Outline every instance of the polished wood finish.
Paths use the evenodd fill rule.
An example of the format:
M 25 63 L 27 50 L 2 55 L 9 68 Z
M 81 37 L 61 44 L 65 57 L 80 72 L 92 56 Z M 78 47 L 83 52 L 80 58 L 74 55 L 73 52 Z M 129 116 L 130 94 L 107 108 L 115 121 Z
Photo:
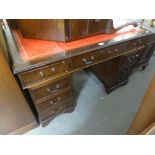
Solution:
M 131 31 L 131 33 L 118 35 L 116 34 L 113 35 L 112 39 L 105 39 L 110 37 L 107 35 L 100 36 L 101 38 L 97 36 L 90 39 L 86 39 L 79 41 L 74 41 L 72 45 L 72 43 L 59 43 L 55 42 L 57 50 L 62 49 L 58 52 L 55 52 L 50 55 L 44 57 L 40 57 L 35 59 L 26 60 L 21 56 L 22 48 L 19 47 L 25 44 L 19 44 L 19 40 L 17 40 L 17 37 L 14 38 L 9 29 L 5 29 L 5 33 L 11 54 L 11 57 L 13 61 L 13 69 L 14 73 L 18 75 L 24 89 L 28 89 L 35 105 L 38 113 L 38 118 L 43 127 L 44 126 L 47 125 L 50 121 L 58 115 L 64 112 L 69 112 L 75 108 L 75 103 L 72 102 L 72 75 L 75 71 L 90 67 L 95 68 L 94 71 L 104 84 L 107 92 L 111 92 L 115 88 L 127 82 L 129 76 L 134 68 L 146 65 L 151 55 L 154 48 L 155 40 L 155 34 L 147 30 L 143 29 Z M 51 42 L 40 41 L 34 44 L 40 47 L 44 44 L 42 48 L 46 48 L 47 45 L 51 43 Z M 65 94 L 69 91 L 68 101 L 64 98 L 62 96 L 63 92 Z M 96 39 L 97 37 L 98 41 L 94 43 L 90 44 L 85 44 L 88 40 L 91 41 Z M 59 102 L 59 98 L 63 98 L 62 104 L 52 105 Z M 80 33 L 86 29 L 81 27 L 81 31 L 78 30 L 74 33 Z M 53 41 L 52 45 L 47 47 L 48 49 L 52 47 L 54 43 Z M 51 70 L 54 66 L 56 69 L 55 71 Z M 26 43 L 28 43 L 30 39 L 26 39 Z M 73 23 L 78 25 L 77 20 Z M 152 47 L 148 48 L 149 44 Z M 144 55 L 145 51 L 148 54 Z M 75 48 L 68 48 L 72 46 Z M 78 45 L 82 42 L 81 46 Z M 71 46 L 66 46 L 69 44 Z M 50 107 L 50 103 L 52 104 Z
M 87 19 L 83 19 L 75 20 L 77 19 L 74 19 L 66 21 L 66 24 L 68 21 L 69 25 L 69 26 L 65 28 L 67 29 L 68 27 L 68 38 L 65 39 L 69 40 L 74 40 L 83 38 L 88 37 L 89 33 L 88 30 L 89 24 L 89 20 Z
M 28 88 L 31 85 L 35 83 L 40 82 L 44 80 L 48 79 L 52 77 L 55 77 L 56 75 L 60 75 L 59 76 L 67 72 L 68 72 L 68 61 L 64 61 L 56 63 L 55 63 L 48 65 L 47 65 L 44 67 L 42 67 L 32 70 L 18 74 L 19 77 L 22 82 L 22 84 L 24 88 Z
M 64 91 L 60 93 L 58 94 L 60 95 L 55 95 L 53 98 L 53 96 L 46 100 L 40 103 L 37 103 L 36 106 L 38 109 L 38 111 L 45 111 L 51 108 L 56 107 L 63 104 L 67 101 L 67 102 L 70 101 L 70 96 L 71 98 L 70 93 L 71 92 L 64 90 L 66 91 Z
M 10 25 L 12 25 L 16 22 L 23 36 L 27 38 L 38 39 L 50 40 L 61 41 L 71 41 L 99 34 L 104 33 L 114 33 L 121 29 L 122 28 L 129 25 L 137 26 L 137 23 L 128 23 L 119 27 L 115 29 L 113 25 L 113 20 L 107 19 L 34 19 L 19 19 L 13 22 L 9 21 L 9 23 L 14 23 Z
M 60 78 L 58 78 L 54 80 L 50 80 L 44 83 L 44 84 L 42 83 L 36 86 L 29 89 L 29 91 L 31 95 L 33 100 L 36 102 L 48 97 L 48 96 L 52 96 L 56 94 L 58 92 L 60 92 L 69 87 L 70 87 L 71 83 L 70 85 L 71 81 L 71 76 L 67 75 L 68 76 L 64 76 Z
M 10 62 L 9 55 L 7 48 L 7 47 L 5 39 L 3 32 L 3 29 L 1 25 L 0 26 L 0 39 L 1 51 L 3 54 L 5 58 L 5 59 L 9 66 L 10 66 Z M 2 24 L 2 22 L 0 19 L 0 23 L 1 24 Z
M 29 38 L 37 39 L 54 40 L 65 41 L 65 27 L 64 23 L 65 21 L 63 19 L 55 20 L 41 19 L 43 20 L 34 19 L 36 20 L 30 19 L 19 19 L 21 20 L 16 20 L 17 22 L 17 24 L 21 31 L 23 36 Z
M 47 80 L 45 82 L 39 83 L 36 85 L 29 88 L 28 89 L 32 98 L 34 102 L 34 104 L 38 112 L 38 118 L 43 127 L 44 125 L 45 127 L 44 121 L 46 122 L 46 126 L 49 122 L 45 121 L 47 117 L 52 119 L 64 111 L 66 111 L 67 108 L 74 108 L 74 106 L 72 100 L 72 74 L 67 74 L 69 75 L 62 76 L 58 78 Z
M 2 53 L 2 49 L 0 44 L 0 47 L 0 93 L 0 134 L 22 134 L 38 126 L 38 124 L 30 108 L 27 103 L 27 102 L 22 93 L 17 83 L 3 54 Z
M 124 55 L 105 62 L 103 62 L 92 67 L 91 68 L 98 78 L 104 83 L 105 87 L 107 93 L 109 93 L 114 89 L 128 82 L 128 78 L 132 71 L 135 67 L 136 63 L 137 64 L 144 49 L 145 48 L 141 48 L 136 50 L 130 51 L 130 53 L 124 54 Z
M 21 20 L 16 20 L 19 28 L 21 31 L 23 36 L 27 38 L 32 38 L 49 40 L 62 41 L 70 41 L 87 37 L 93 35 L 104 33 L 106 28 L 107 20 L 102 19 L 98 20 L 80 19 L 71 19 L 49 20 L 51 19 L 45 20 L 46 19 L 31 20 L 19 19 Z
M 108 19 L 103 19 L 105 20 L 101 19 L 90 19 L 89 22 L 89 31 L 88 29 L 89 33 L 89 34 L 96 35 L 96 34 L 105 33 L 107 25 Z

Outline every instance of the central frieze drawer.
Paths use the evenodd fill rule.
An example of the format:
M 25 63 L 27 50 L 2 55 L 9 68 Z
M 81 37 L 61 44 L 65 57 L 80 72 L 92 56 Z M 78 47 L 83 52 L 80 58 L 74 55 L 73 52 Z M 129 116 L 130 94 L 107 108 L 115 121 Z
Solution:
M 40 101 L 41 100 L 47 97 L 55 94 L 69 87 L 70 87 L 71 80 L 70 78 L 72 77 L 68 76 L 67 77 L 60 79 L 56 81 L 47 82 L 45 85 L 41 86 L 38 87 L 40 88 L 35 87 L 29 88 L 29 91 L 34 102 Z
M 63 62 L 53 63 L 55 64 L 46 65 L 45 67 L 41 67 L 33 70 L 28 71 L 18 74 L 19 77 L 21 81 L 24 88 L 27 87 L 28 87 L 33 84 L 44 80 L 52 77 L 58 75 L 60 75 L 68 71 L 68 61 L 61 61 Z
M 115 45 L 111 47 L 108 47 L 104 48 L 91 52 L 77 56 L 71 59 L 71 64 L 72 70 L 74 70 L 87 67 L 100 62 L 103 61 L 110 59 L 119 55 L 123 53 L 126 49 L 126 47 L 127 43 L 122 43 L 124 44 Z
M 75 57 L 71 59 L 71 62 L 72 70 L 78 69 L 93 65 L 93 64 L 99 62 L 97 61 L 101 61 L 101 55 L 102 57 L 101 52 L 101 50 L 96 50 L 98 51 L 88 53 L 81 55 Z

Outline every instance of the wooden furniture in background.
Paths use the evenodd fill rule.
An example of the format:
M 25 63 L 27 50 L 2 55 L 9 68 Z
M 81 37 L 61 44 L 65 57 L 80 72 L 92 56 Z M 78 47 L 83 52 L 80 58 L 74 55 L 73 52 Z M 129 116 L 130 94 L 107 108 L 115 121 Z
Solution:
M 18 27 L 20 30 L 23 36 L 27 38 L 42 39 L 48 40 L 63 41 L 63 42 L 76 40 L 79 39 L 103 33 L 113 33 L 124 27 L 128 25 L 132 25 L 137 26 L 136 22 L 132 23 L 128 23 L 119 27 L 115 29 L 113 26 L 113 20 L 109 19 L 58 19 L 43 19 L 19 19 L 14 22 L 9 21 L 13 28 L 17 25 L 14 23 L 17 23 Z
M 145 134 L 150 131 L 152 131 L 150 130 L 154 127 L 155 117 L 155 75 L 151 82 L 144 96 L 140 106 L 139 110 L 136 115 L 132 123 L 128 132 L 128 134 Z
M 1 44 L 0 45 L 0 134 L 22 134 L 38 126 L 38 124 L 30 108 L 27 103 L 27 102 L 22 93 L 13 75 L 2 51 Z
M 12 65 L 14 74 L 17 74 L 24 90 L 28 90 L 36 108 L 38 113 L 38 119 L 43 126 L 47 125 L 53 118 L 62 113 L 74 110 L 75 104 L 72 100 L 73 93 L 72 88 L 72 74 L 76 71 L 86 68 L 91 68 L 104 84 L 107 92 L 111 92 L 115 88 L 127 82 L 129 76 L 136 67 L 145 67 L 147 64 L 155 48 L 155 34 L 145 29 L 132 29 L 126 32 L 121 32 L 110 35 L 108 34 L 104 34 L 83 39 L 67 43 L 63 43 L 50 41 L 34 40 L 23 38 L 21 34 L 18 30 L 13 30 L 11 33 L 9 28 L 5 29 L 5 33 L 13 64 Z
M 3 32 L 2 24 L 2 20 L 0 18 L 0 39 L 1 51 L 3 54 L 5 58 L 5 59 L 9 66 L 12 65 L 10 63 L 9 54 L 7 48 L 6 42 Z

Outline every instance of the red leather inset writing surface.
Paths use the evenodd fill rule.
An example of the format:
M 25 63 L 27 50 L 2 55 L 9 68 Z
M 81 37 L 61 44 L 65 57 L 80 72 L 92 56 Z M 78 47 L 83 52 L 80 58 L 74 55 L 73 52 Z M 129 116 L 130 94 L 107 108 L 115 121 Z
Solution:
M 49 41 L 42 40 L 32 39 L 23 38 L 20 32 L 15 30 L 13 32 L 14 35 L 20 51 L 23 60 L 28 61 L 39 58 L 44 57 L 51 56 L 59 53 L 64 52 L 85 46 L 86 46 L 97 43 L 102 42 L 113 39 L 113 38 L 127 34 L 131 33 L 135 33 L 143 31 L 142 29 L 136 28 L 132 28 L 128 30 L 123 32 L 119 32 L 112 34 L 103 34 L 86 38 L 70 42 L 65 43 L 61 42 Z

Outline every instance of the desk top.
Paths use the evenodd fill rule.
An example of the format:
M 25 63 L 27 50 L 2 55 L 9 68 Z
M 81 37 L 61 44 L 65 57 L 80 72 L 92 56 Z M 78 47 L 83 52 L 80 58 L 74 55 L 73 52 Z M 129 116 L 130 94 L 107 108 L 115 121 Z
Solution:
M 129 26 L 116 33 L 112 34 L 103 34 L 86 38 L 70 42 L 64 43 L 60 42 L 50 41 L 31 39 L 23 38 L 20 32 L 21 31 L 13 30 L 11 31 L 9 28 L 5 29 L 6 40 L 7 40 L 11 54 L 13 61 L 13 69 L 14 73 L 18 73 L 21 72 L 38 67 L 49 64 L 54 62 L 63 60 L 72 57 L 89 52 L 93 50 L 95 50 L 116 44 L 142 36 L 148 35 L 153 33 L 149 31 L 141 28 L 135 28 L 131 26 Z

